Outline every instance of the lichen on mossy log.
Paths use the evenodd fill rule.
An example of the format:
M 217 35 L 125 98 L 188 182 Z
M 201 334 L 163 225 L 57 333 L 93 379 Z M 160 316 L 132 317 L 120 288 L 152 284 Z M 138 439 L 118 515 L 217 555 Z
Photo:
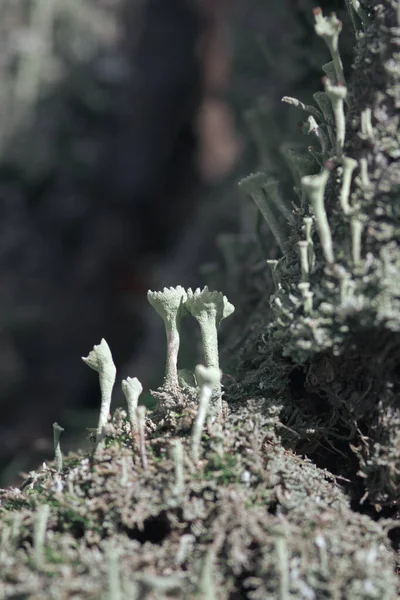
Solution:
M 395 598 L 397 583 L 392 552 L 384 525 L 351 510 L 346 496 L 334 477 L 314 466 L 311 462 L 284 450 L 274 432 L 276 418 L 263 402 L 248 401 L 246 408 L 231 413 L 223 425 L 209 424 L 203 436 L 203 458 L 196 467 L 191 461 L 188 446 L 190 438 L 184 413 L 176 421 L 176 428 L 166 436 L 160 435 L 148 420 L 147 470 L 143 470 L 138 452 L 132 445 L 129 420 L 123 411 L 118 410 L 108 427 L 104 445 L 94 460 L 80 452 L 66 457 L 62 474 L 51 463 L 29 475 L 21 488 L 2 491 L 0 560 L 2 576 L 0 590 L 5 598 L 18 594 L 28 598 L 111 598 L 110 589 L 117 585 L 121 598 L 156 598 L 161 589 L 167 598 L 295 598 L 345 597 L 354 599 Z M 36 515 L 45 504 L 49 507 L 42 564 L 35 564 L 34 532 Z M 184 486 L 176 489 L 174 455 L 170 450 L 178 435 L 184 450 Z

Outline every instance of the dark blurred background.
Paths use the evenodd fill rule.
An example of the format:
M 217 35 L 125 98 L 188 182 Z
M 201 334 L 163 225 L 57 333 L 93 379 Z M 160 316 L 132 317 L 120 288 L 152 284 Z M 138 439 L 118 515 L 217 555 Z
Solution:
M 238 194 L 236 183 L 241 176 L 261 166 L 280 178 L 291 191 L 279 153 L 280 144 L 299 135 L 296 126 L 302 115 L 279 103 L 283 95 L 299 96 L 307 102 L 320 87 L 321 64 L 329 59 L 321 41 L 313 36 L 310 0 L 112 0 L 3 0 L 0 5 L 0 467 L 5 484 L 18 470 L 31 468 L 39 458 L 51 456 L 52 421 L 59 421 L 73 440 L 96 422 L 99 394 L 96 375 L 80 361 L 103 336 L 107 339 L 121 376 L 138 376 L 146 389 L 161 384 L 165 345 L 162 322 L 146 303 L 146 291 L 168 285 L 194 286 L 212 283 L 240 304 L 236 265 L 239 245 L 261 261 L 254 233 L 254 208 Z M 193 366 L 196 356 L 195 345 L 184 340 L 181 367 Z M 323 2 L 323 7 L 343 13 L 342 2 Z M 265 232 L 273 254 L 273 243 Z

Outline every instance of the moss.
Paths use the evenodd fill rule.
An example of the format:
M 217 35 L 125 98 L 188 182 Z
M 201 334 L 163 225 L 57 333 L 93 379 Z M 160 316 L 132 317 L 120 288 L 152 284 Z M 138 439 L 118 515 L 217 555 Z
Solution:
M 94 462 L 83 455 L 79 465 L 60 474 L 47 467 L 28 481 L 22 490 L 2 491 L 9 503 L 20 497 L 27 501 L 24 510 L 24 525 L 16 536 L 14 550 L 1 549 L 5 593 L 25 593 L 31 598 L 38 589 L 43 598 L 54 598 L 62 591 L 66 598 L 78 593 L 82 598 L 99 597 L 108 584 L 107 549 L 111 541 L 118 546 L 120 581 L 140 587 L 142 574 L 157 573 L 167 584 L 167 574 L 181 578 L 180 590 L 174 597 L 194 597 L 203 558 L 212 547 L 215 554 L 213 566 L 219 597 L 229 598 L 238 593 L 244 598 L 278 597 L 284 581 L 292 595 L 302 599 L 322 593 L 333 598 L 335 593 L 346 593 L 350 586 L 354 598 L 376 598 L 378 594 L 395 594 L 394 558 L 384 525 L 351 511 L 345 494 L 333 476 L 283 448 L 273 430 L 277 421 L 265 402 L 249 403 L 247 407 L 231 412 L 218 431 L 208 430 L 201 467 L 197 470 L 190 462 L 186 438 L 180 438 L 184 448 L 184 489 L 174 492 L 174 466 L 169 454 L 160 449 L 169 447 L 176 432 L 148 440 L 148 470 L 144 471 L 137 453 L 130 444 L 116 444 L 97 452 Z M 51 507 L 44 549 L 45 565 L 38 570 L 32 566 L 31 552 L 33 520 L 36 510 L 45 503 Z M 191 539 L 192 550 L 182 558 L 184 534 Z M 119 416 L 112 422 L 117 439 L 121 437 Z M 3 519 L 3 527 L 11 527 L 12 518 Z M 338 518 L 343 526 L 337 529 Z

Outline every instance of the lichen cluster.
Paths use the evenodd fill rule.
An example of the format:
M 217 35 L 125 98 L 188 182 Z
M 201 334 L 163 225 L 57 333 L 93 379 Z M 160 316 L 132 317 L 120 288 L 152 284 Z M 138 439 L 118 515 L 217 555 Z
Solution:
M 315 10 L 315 31 L 327 44 L 332 59 L 325 67 L 324 91 L 315 93 L 316 107 L 285 96 L 285 101 L 308 114 L 302 128 L 317 143 L 305 153 L 283 148 L 295 178 L 296 200 L 293 205 L 267 173 L 253 174 L 241 182 L 269 226 L 283 257 L 272 256 L 261 267 L 269 270 L 273 290 L 269 301 L 258 296 L 265 280 L 251 273 L 251 306 L 245 331 L 242 322 L 232 326 L 231 348 L 236 348 L 236 367 L 222 395 L 217 328 L 234 308 L 220 292 L 174 288 L 149 293 L 149 301 L 164 321 L 168 343 L 164 384 L 152 394 L 159 403 L 149 415 L 139 403 L 142 386 L 134 376 L 121 383 L 129 407 L 108 417 L 116 372 L 111 353 L 104 340 L 83 360 L 98 372 L 102 397 L 99 424 L 93 436 L 94 451 L 61 456 L 59 425 L 54 425 L 56 460 L 27 475 L 21 487 L 1 491 L 0 597 L 133 599 L 196 598 L 207 600 L 321 599 L 390 600 L 400 597 L 400 584 L 395 570 L 400 486 L 399 326 L 400 322 L 398 276 L 400 272 L 398 195 L 399 185 L 399 36 L 397 3 L 349 0 L 348 6 L 357 37 L 353 74 L 345 78 L 339 51 L 340 20 Z M 189 377 L 178 370 L 181 319 L 192 315 L 200 326 L 205 366 L 199 365 Z
M 306 600 L 313 598 L 392 599 L 396 597 L 396 580 L 393 555 L 385 528 L 390 529 L 394 523 L 376 524 L 368 517 L 354 513 L 335 478 L 282 447 L 274 432 L 276 417 L 261 403 L 253 402 L 239 412 L 234 412 L 219 426 L 208 425 L 202 438 L 202 459 L 196 465 L 191 456 L 190 437 L 193 415 L 188 412 L 182 414 L 167 436 L 160 435 L 148 419 L 146 426 L 148 464 L 143 467 L 125 411 L 118 410 L 107 426 L 105 444 L 94 460 L 82 454 L 67 455 L 62 473 L 49 463 L 27 477 L 21 489 L 3 490 L 0 553 L 2 580 L 0 585 L 1 597 L 54 598 L 102 598 L 106 599 L 179 598 L 257 599 L 293 597 Z
M 334 15 L 325 18 L 319 8 L 314 11 L 316 34 L 326 42 L 332 60 L 324 66 L 323 90 L 314 94 L 315 107 L 289 97 L 282 99 L 307 115 L 302 131 L 314 138 L 313 145 L 303 152 L 282 148 L 294 175 L 297 198 L 290 207 L 290 199 L 272 196 L 270 178 L 264 174 L 252 175 L 241 182 L 242 189 L 252 196 L 264 216 L 282 252 L 280 260 L 269 261 L 275 286 L 269 302 L 274 315 L 258 339 L 270 368 L 257 380 L 261 390 L 274 389 L 278 367 L 270 362 L 280 362 L 288 377 L 282 377 L 281 393 L 286 388 L 286 402 L 281 418 L 298 433 L 297 447 L 310 447 L 324 444 L 333 447 L 332 462 L 337 462 L 344 439 L 348 441 L 342 474 L 356 476 L 352 463 L 355 451 L 369 500 L 394 507 L 400 494 L 399 461 L 400 456 L 398 382 L 400 308 L 399 279 L 400 270 L 398 193 L 400 177 L 399 99 L 398 8 L 396 2 L 349 3 L 357 34 L 352 76 L 345 82 L 338 44 L 342 24 Z M 296 393 L 288 398 L 288 382 L 295 372 L 299 386 Z M 292 207 L 289 220 L 286 213 Z

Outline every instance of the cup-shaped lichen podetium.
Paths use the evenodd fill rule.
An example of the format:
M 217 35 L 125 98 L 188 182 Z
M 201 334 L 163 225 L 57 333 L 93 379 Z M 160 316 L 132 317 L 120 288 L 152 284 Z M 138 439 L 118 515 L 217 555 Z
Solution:
M 182 318 L 185 312 L 185 302 L 187 297 L 186 292 L 182 286 L 164 288 L 163 291 L 155 292 L 149 290 L 147 296 L 149 302 L 164 321 L 167 339 L 167 353 L 164 386 L 166 389 L 175 390 L 179 388 L 177 364 L 180 342 L 180 336 L 179 329 Z
M 99 380 L 101 392 L 101 404 L 99 420 L 96 435 L 96 445 L 100 441 L 103 431 L 103 429 L 107 422 L 111 403 L 112 392 L 115 382 L 116 374 L 116 370 L 110 349 L 105 339 L 102 339 L 99 345 L 95 345 L 87 357 L 82 357 L 82 360 L 90 367 L 99 373 Z
M 200 326 L 204 357 L 206 367 L 213 367 L 219 369 L 218 336 L 217 330 L 221 320 L 231 315 L 234 311 L 234 307 L 221 292 L 210 291 L 207 286 L 201 290 L 198 288 L 193 292 L 190 288 L 187 293 L 186 307 L 189 313 L 198 321 Z

